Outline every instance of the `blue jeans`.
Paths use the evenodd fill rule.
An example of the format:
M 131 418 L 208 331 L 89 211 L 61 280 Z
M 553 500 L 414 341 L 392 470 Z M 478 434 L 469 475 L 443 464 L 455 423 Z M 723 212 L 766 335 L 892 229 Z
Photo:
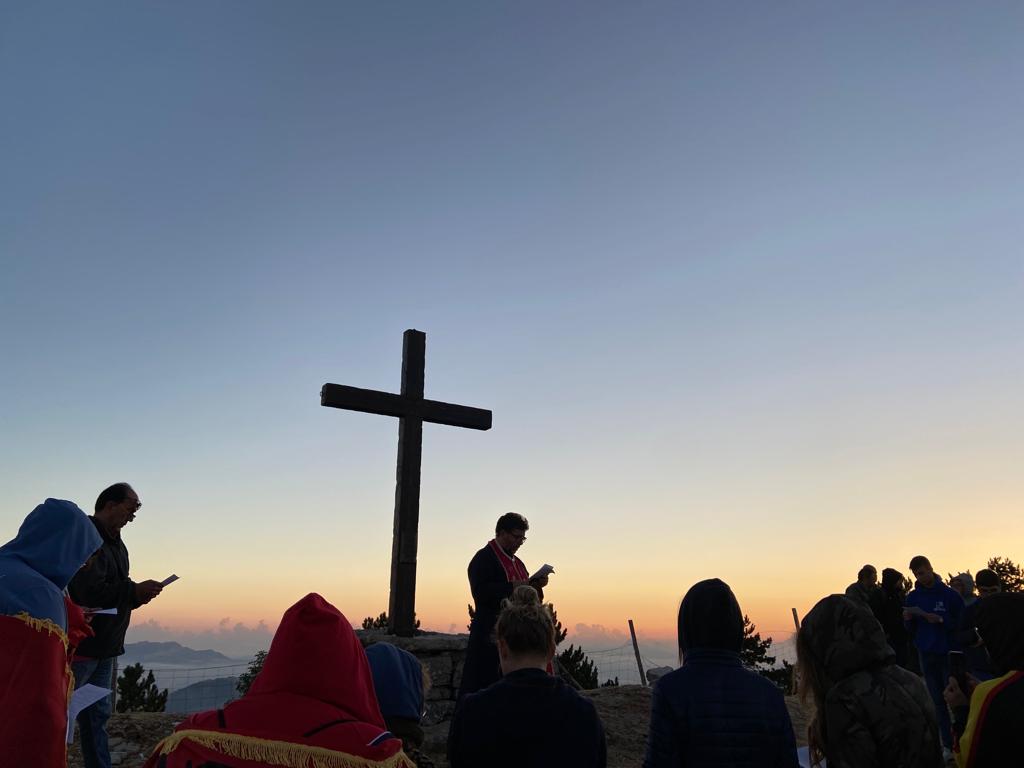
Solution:
M 111 713 L 111 697 L 108 695 L 81 711 L 77 718 L 81 741 L 81 749 L 85 768 L 111 768 L 111 760 L 109 752 L 106 725 Z M 72 662 L 72 668 L 76 689 L 88 683 L 104 688 L 111 688 L 115 657 L 103 659 L 92 659 Z
M 946 653 L 934 653 L 919 651 L 922 674 L 930 695 L 935 705 L 941 741 L 944 747 L 952 750 L 952 731 L 949 711 L 943 696 L 943 692 L 948 683 L 949 674 L 948 659 Z

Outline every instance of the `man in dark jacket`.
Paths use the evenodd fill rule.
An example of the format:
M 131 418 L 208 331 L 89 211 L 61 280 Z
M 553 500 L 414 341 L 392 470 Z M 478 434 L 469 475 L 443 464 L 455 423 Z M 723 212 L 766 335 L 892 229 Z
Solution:
M 466 695 L 488 687 L 501 678 L 498 651 L 492 635 L 503 601 L 511 596 L 514 588 L 520 584 L 528 584 L 536 589 L 543 599 L 543 588 L 548 584 L 548 576 L 531 579 L 527 568 L 515 554 L 526 540 L 529 524 L 525 517 L 516 513 L 506 513 L 497 520 L 494 538 L 474 555 L 467 569 L 468 577 L 475 606 L 470 628 L 466 659 L 458 695 L 459 701 Z
M 133 519 L 142 505 L 135 491 L 126 483 L 118 483 L 104 490 L 95 501 L 95 513 L 90 519 L 103 540 L 102 546 L 86 566 L 70 582 L 68 590 L 75 603 L 88 609 L 117 609 L 114 615 L 97 614 L 91 619 L 95 636 L 84 640 L 79 646 L 72 667 L 76 688 L 89 683 L 104 688 L 111 688 L 114 659 L 124 653 L 124 640 L 133 610 L 150 601 L 163 590 L 161 584 L 152 580 L 136 583 L 130 579 L 128 552 L 121 538 L 121 529 Z M 84 768 L 110 768 L 111 762 L 107 740 L 106 725 L 111 709 L 111 700 L 108 696 L 81 711 L 77 719 L 80 729 Z
M 694 584 L 683 599 L 678 616 L 678 639 L 683 666 L 658 680 L 653 691 L 651 719 L 644 768 L 709 768 L 713 766 L 791 768 L 798 766 L 793 728 L 781 690 L 767 679 L 743 667 L 739 655 L 743 637 L 743 617 L 737 601 L 728 585 L 716 578 Z
M 919 654 L 922 672 L 937 713 L 940 733 L 946 759 L 952 758 L 953 741 L 950 717 L 943 696 L 949 675 L 948 651 L 960 649 L 955 638 L 961 624 L 963 609 L 963 602 L 959 594 L 943 583 L 934 572 L 929 560 L 921 554 L 911 559 L 910 566 L 918 584 L 907 596 L 904 618 Z

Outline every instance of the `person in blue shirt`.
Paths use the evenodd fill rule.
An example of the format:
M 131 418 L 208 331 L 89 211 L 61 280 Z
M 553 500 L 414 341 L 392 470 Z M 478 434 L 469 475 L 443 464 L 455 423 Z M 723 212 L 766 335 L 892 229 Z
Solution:
M 919 654 L 921 670 L 938 715 L 939 729 L 946 759 L 951 758 L 953 741 L 950 717 L 943 695 L 949 676 L 948 652 L 952 650 L 960 650 L 957 643 L 957 633 L 960 628 L 964 606 L 959 594 L 941 581 L 935 573 L 927 557 L 919 554 L 911 560 L 909 566 L 917 581 L 916 587 L 908 594 L 903 616 Z

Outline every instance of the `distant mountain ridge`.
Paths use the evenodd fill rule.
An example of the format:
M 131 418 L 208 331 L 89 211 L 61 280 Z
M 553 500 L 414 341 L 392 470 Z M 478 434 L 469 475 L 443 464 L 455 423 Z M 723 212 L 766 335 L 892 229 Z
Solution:
M 237 664 L 237 661 L 211 649 L 197 650 L 186 647 L 174 641 L 157 642 L 151 641 L 141 641 L 134 643 L 126 643 L 124 663 L 140 663 L 144 666 L 155 663 L 196 667 Z

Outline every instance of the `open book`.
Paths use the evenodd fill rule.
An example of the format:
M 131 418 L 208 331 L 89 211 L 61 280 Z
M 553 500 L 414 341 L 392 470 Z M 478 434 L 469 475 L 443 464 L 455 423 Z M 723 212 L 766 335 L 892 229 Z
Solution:
M 554 567 L 549 564 L 544 564 L 543 566 L 530 576 L 530 580 L 545 577 L 554 572 Z

